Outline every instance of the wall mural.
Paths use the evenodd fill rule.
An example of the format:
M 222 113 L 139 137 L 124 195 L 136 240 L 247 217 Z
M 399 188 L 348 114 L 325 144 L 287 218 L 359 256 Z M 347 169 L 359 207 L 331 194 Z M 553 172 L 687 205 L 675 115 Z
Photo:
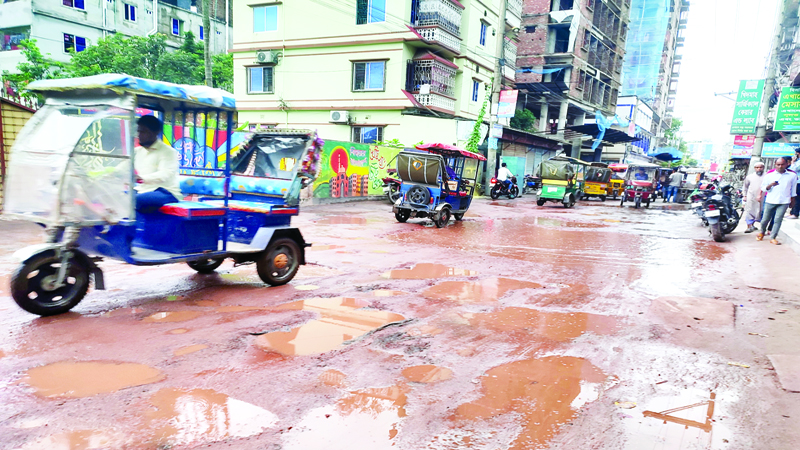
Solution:
M 320 168 L 318 176 L 313 185 L 313 196 L 319 198 L 339 198 L 369 196 L 369 145 L 337 141 L 325 141 L 320 158 Z

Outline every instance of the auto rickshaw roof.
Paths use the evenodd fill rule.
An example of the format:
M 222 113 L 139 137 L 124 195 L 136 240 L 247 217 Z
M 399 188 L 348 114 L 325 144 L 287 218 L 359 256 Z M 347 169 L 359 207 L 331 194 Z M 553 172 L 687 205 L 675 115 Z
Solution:
M 118 94 L 126 93 L 187 103 L 202 107 L 210 107 L 234 111 L 236 107 L 236 103 L 232 94 L 222 90 L 205 86 L 183 85 L 134 77 L 120 74 L 102 74 L 93 76 L 64 79 L 39 80 L 31 83 L 27 86 L 27 90 L 39 93 L 46 96 L 73 91 L 112 91 Z
M 585 161 L 576 158 L 565 156 L 561 155 L 563 156 L 557 156 L 553 158 L 551 158 L 551 161 L 563 161 L 568 162 L 573 164 L 577 164 L 585 166 L 590 166 L 591 164 Z
M 654 164 L 648 163 L 629 163 L 629 169 L 636 169 L 640 168 L 649 169 L 655 169 L 662 168 L 662 166 Z
M 423 144 L 415 146 L 416 149 L 431 152 L 429 153 L 439 154 L 445 157 L 464 157 L 481 161 L 486 161 L 486 159 L 483 155 L 467 151 L 447 144 L 437 143 L 433 143 L 429 144 Z

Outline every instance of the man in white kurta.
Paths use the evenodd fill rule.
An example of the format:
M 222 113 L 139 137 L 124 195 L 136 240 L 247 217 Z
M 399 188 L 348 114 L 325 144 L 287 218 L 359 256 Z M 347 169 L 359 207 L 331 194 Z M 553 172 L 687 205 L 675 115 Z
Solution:
M 137 185 L 136 210 L 143 213 L 156 213 L 160 207 L 168 203 L 177 202 L 180 195 L 180 189 L 178 179 L 179 163 L 176 151 L 159 139 L 163 126 L 162 122 L 154 116 L 146 115 L 138 120 L 138 135 L 140 146 L 135 148 L 134 161 L 134 167 L 136 171 Z
M 754 223 L 760 221 L 762 206 L 761 184 L 762 185 L 765 166 L 763 162 L 757 162 L 754 166 L 754 172 L 749 175 L 745 178 L 743 188 L 745 205 L 744 216 L 747 227 L 744 233 L 750 233 L 756 230 Z

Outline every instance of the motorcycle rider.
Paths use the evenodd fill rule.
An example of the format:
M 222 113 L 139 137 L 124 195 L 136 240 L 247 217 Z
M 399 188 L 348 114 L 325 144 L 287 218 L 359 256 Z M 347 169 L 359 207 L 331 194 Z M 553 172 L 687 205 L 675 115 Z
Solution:
M 509 189 L 511 184 L 511 178 L 513 175 L 511 171 L 507 167 L 507 163 L 502 163 L 497 175 L 498 182 L 502 182 L 506 191 Z

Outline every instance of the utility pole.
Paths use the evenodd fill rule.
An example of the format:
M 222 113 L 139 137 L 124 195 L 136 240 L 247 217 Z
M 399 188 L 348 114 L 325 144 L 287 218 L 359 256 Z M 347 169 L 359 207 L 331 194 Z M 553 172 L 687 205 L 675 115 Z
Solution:
M 771 52 L 768 64 L 768 70 L 763 91 L 756 131 L 756 137 L 748 169 L 747 174 L 751 173 L 755 164 L 760 158 L 766 133 L 767 120 L 769 115 L 769 100 L 775 89 L 778 61 L 778 55 L 781 43 L 782 25 L 785 19 L 786 3 L 789 0 L 779 0 L 779 10 L 775 27 L 771 48 Z
M 204 42 L 204 62 L 205 84 L 208 86 L 213 86 L 212 77 L 210 45 L 212 37 L 216 33 L 211 29 L 210 22 L 210 0 L 203 0 L 203 20 Z
M 503 81 L 503 71 L 505 36 L 505 18 L 507 6 L 507 0 L 500 0 L 500 6 L 498 32 L 498 37 L 495 50 L 496 62 L 494 73 L 494 82 L 492 86 L 492 99 L 490 111 L 490 123 L 489 132 L 490 136 L 494 125 L 498 122 L 497 111 L 492 113 L 493 108 L 498 108 L 500 91 Z M 496 171 L 497 149 L 492 149 L 489 144 L 487 154 L 487 163 L 486 167 L 487 173 L 487 181 L 486 186 L 488 190 L 488 180 L 495 175 Z

